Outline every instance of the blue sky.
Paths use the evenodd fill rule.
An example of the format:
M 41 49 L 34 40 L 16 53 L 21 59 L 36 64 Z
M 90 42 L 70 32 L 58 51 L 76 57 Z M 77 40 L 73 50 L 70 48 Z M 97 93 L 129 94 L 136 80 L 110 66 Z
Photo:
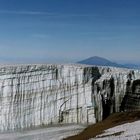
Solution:
M 105 57 L 114 61 L 124 63 L 140 63 L 140 0 L 0 0 L 0 63 L 41 63 L 49 62 L 47 63 L 58 62 L 73 62 L 81 60 L 91 56 L 100 56 Z

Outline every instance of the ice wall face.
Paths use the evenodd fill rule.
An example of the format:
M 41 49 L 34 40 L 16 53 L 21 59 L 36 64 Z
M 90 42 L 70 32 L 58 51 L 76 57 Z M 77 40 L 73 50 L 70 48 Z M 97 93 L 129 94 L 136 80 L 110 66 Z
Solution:
M 122 107 L 123 111 L 129 111 L 140 110 L 140 79 L 136 80 L 132 81 L 134 82 L 128 81 L 127 83 L 128 87 L 125 95 L 122 102 Z
M 25 65 L 21 66 L 8 66 L 0 68 L 0 111 L 1 109 L 0 116 L 0 131 L 14 130 L 19 129 L 29 128 L 38 126 L 59 123 L 80 123 L 95 122 L 94 111 L 92 107 L 92 81 L 97 79 L 100 75 L 99 71 L 97 67 L 90 68 L 86 67 L 68 65 L 70 66 L 62 65 Z M 86 119 L 88 114 L 88 120 Z
M 94 86 L 93 97 L 94 101 L 95 115 L 96 121 L 100 121 L 110 115 L 111 113 L 123 111 L 129 111 L 140 110 L 140 100 L 139 102 L 140 96 L 140 82 L 134 82 L 136 81 L 140 81 L 140 80 L 137 79 L 140 79 L 140 71 L 134 70 L 136 71 L 126 69 L 114 68 L 98 68 L 103 70 L 102 71 L 100 70 L 102 76 L 95 82 Z M 106 72 L 101 72 L 104 70 Z M 138 84 L 133 84 L 136 83 Z
M 22 65 L 18 66 L 1 66 L 0 69 L 0 132 L 5 131 L 12 130 L 23 129 L 52 124 L 65 123 L 94 123 L 97 121 L 101 120 L 113 112 L 118 112 L 121 108 L 124 109 L 130 104 L 134 101 L 124 101 L 124 98 L 127 92 L 127 89 L 131 90 L 135 86 L 131 86 L 134 81 L 140 78 L 140 74 L 139 71 L 131 71 L 126 69 L 122 69 L 101 67 L 94 67 L 82 65 Z M 135 87 L 135 93 L 139 91 L 139 82 Z M 139 104 L 135 105 L 139 107 Z

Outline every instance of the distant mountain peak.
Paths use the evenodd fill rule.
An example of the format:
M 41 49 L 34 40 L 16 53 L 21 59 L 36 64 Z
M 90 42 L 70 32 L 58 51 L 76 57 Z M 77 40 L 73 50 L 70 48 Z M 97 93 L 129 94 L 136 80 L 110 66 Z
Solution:
M 92 56 L 94 57 L 90 57 L 84 60 L 78 62 L 76 63 L 91 65 L 106 66 L 117 67 L 128 68 L 135 69 L 139 69 L 140 67 L 140 66 L 138 66 L 134 64 L 132 65 L 133 64 L 129 64 L 125 65 L 127 64 L 124 65 L 113 62 L 105 58 L 97 56 Z
M 88 58 L 84 60 L 78 62 L 78 63 L 83 64 L 93 65 L 106 66 L 120 67 L 122 67 L 118 64 L 110 61 L 108 59 L 97 56 L 93 56 L 93 57 Z

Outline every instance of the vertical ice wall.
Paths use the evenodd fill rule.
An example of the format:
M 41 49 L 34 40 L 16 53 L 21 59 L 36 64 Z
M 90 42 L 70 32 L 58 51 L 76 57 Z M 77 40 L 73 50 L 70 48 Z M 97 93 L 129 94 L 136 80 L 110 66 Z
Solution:
M 129 80 L 127 82 L 127 88 L 126 93 L 123 99 L 121 108 L 122 108 L 123 111 L 129 111 L 140 110 L 140 80 L 138 71 L 134 71 L 130 74 L 129 75 Z
M 140 80 L 137 79 L 140 79 L 140 71 L 136 70 L 132 70 L 119 68 L 101 68 L 100 66 L 100 72 L 102 76 L 95 82 L 94 87 L 93 95 L 95 106 L 95 115 L 96 121 L 100 121 L 110 115 L 111 113 L 123 111 L 129 111 L 140 110 L 140 100 L 139 102 L 140 96 L 140 82 L 137 82 L 137 90 L 135 93 L 133 90 L 133 86 L 131 85 L 134 85 L 135 81 L 140 81 Z M 135 100 L 134 98 L 131 98 L 135 96 Z M 136 97 L 136 93 L 137 91 L 137 95 Z M 130 108 L 131 106 L 131 110 Z
M 80 65 L 20 65 L 18 66 L 1 66 L 0 69 L 0 131 L 4 131 L 21 129 L 32 128 L 51 124 L 66 123 L 94 123 L 106 117 L 111 113 L 120 111 L 120 107 L 125 108 L 126 104 L 132 101 L 123 101 L 125 94 L 126 96 L 127 90 L 125 89 L 131 89 L 131 85 L 127 87 L 128 80 L 132 82 L 140 77 L 139 71 L 132 71 L 125 69 L 110 68 L 104 67 L 100 67 Z M 124 105 L 121 103 L 124 102 Z
M 30 128 L 38 126 L 42 126 L 50 124 L 61 123 L 80 123 L 95 122 L 94 111 L 92 104 L 92 81 L 97 79 L 100 75 L 97 67 L 89 68 L 81 66 L 67 65 L 23 65 L 19 66 L 6 66 L 0 68 L 0 131 L 3 131 L 19 129 Z

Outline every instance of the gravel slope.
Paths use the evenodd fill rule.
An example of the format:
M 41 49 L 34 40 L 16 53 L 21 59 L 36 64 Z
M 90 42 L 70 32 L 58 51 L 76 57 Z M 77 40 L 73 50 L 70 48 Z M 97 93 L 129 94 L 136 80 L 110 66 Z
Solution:
M 103 121 L 87 127 L 83 132 L 82 132 L 77 135 L 73 136 L 70 137 L 65 139 L 66 140 L 87 140 L 91 138 L 95 138 L 96 136 L 101 134 L 106 130 L 110 128 L 112 128 L 119 125 L 126 124 L 127 126 L 126 130 L 128 127 L 129 129 L 129 125 L 131 129 L 131 125 L 130 124 L 127 123 L 131 123 L 139 120 L 140 120 L 140 111 L 135 111 L 137 112 L 124 112 L 116 113 L 111 115 L 106 119 Z M 140 126 L 137 128 L 136 129 L 140 131 Z M 132 124 L 132 126 L 136 127 L 135 126 L 134 124 Z M 118 135 L 121 134 L 116 132 Z M 132 130 L 130 130 L 127 132 L 130 133 L 128 132 Z

